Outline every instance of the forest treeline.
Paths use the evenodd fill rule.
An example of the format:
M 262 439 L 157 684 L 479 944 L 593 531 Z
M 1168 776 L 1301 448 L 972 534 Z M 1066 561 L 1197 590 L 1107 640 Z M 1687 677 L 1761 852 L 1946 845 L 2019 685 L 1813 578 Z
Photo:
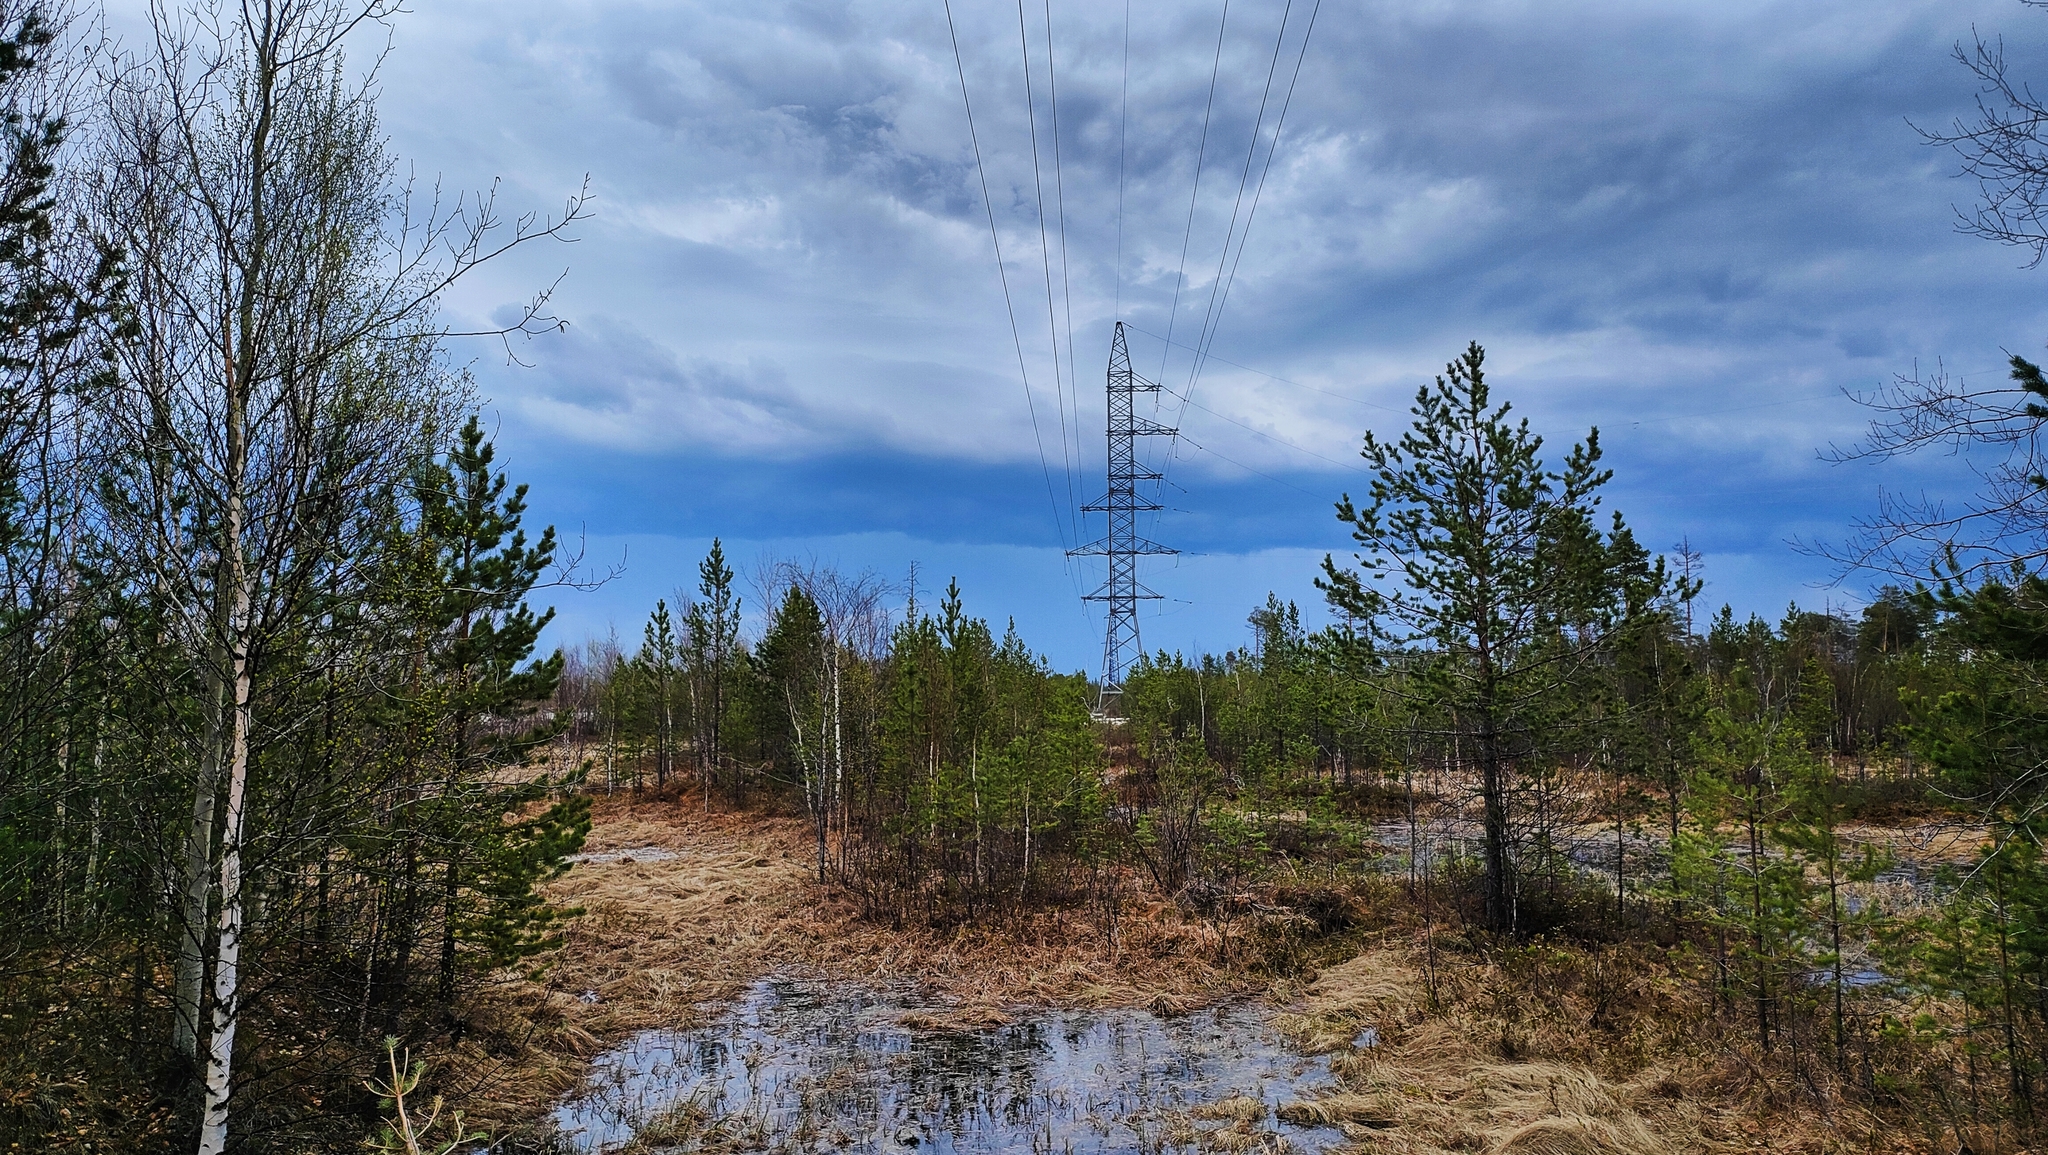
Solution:
M 1939 1120 L 2035 1127 L 2048 1073 L 2048 598 L 2035 437 L 2048 408 L 2048 381 L 2018 356 L 2005 392 L 1905 381 L 1878 415 L 1873 453 L 1943 442 L 2013 454 L 1983 508 L 1995 533 L 1889 506 L 1858 538 L 1857 566 L 1893 576 L 1856 612 L 1789 609 L 1779 622 L 1706 610 L 1698 555 L 1647 549 L 1610 509 L 1597 431 L 1555 458 L 1494 394 L 1476 343 L 1418 392 L 1406 432 L 1362 444 L 1370 489 L 1335 506 L 1356 547 L 1318 575 L 1334 625 L 1314 630 L 1277 598 L 1250 611 L 1246 645 L 1223 654 L 1152 653 L 1116 689 L 1059 671 L 952 582 L 941 592 L 789 561 L 738 573 L 721 546 L 629 636 L 543 653 L 551 591 L 589 581 L 497 459 L 438 302 L 470 270 L 512 249 L 561 237 L 584 211 L 501 217 L 489 197 L 415 198 L 381 142 L 373 73 L 351 80 L 342 41 L 396 8 L 301 0 L 158 12 L 146 52 L 84 46 L 63 8 L 0 0 L 0 982 L 0 1143 L 42 1150 L 356 1150 L 377 1127 L 387 1038 L 428 1056 L 466 1037 L 495 989 L 543 972 L 576 913 L 546 900 L 604 796 L 805 821 L 817 879 L 886 925 L 990 926 L 1050 909 L 1094 917 L 1112 943 L 1145 903 L 1225 925 L 1220 965 L 1281 971 L 1362 922 L 1406 918 L 1429 952 L 1528 950 L 1533 942 L 1620 953 L 1691 983 L 1693 1013 L 1785 1095 L 1925 1105 Z M 1962 838 L 1944 857 L 1881 836 L 1904 820 Z M 543 291 L 494 334 L 507 339 L 556 327 Z M 1881 559 L 1932 539 L 1909 571 Z

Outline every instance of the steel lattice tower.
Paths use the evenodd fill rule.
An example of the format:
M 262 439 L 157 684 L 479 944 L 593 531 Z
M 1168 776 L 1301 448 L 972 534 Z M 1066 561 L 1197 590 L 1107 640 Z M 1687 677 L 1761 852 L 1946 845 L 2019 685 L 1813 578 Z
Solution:
M 1139 393 L 1158 393 L 1160 386 L 1133 373 L 1128 356 L 1123 322 L 1115 326 L 1107 374 L 1107 493 L 1101 501 L 1084 506 L 1082 510 L 1107 514 L 1106 536 L 1069 552 L 1075 555 L 1101 555 L 1107 557 L 1107 576 L 1103 585 L 1085 599 L 1108 603 L 1098 712 L 1109 717 L 1120 706 L 1126 668 L 1142 654 L 1137 615 L 1137 601 L 1161 597 L 1138 583 L 1136 569 L 1139 554 L 1171 554 L 1179 552 L 1137 536 L 1136 522 L 1139 512 L 1160 510 L 1160 504 L 1140 498 L 1136 489 L 1138 481 L 1161 479 L 1161 473 L 1141 468 L 1134 451 L 1137 436 L 1172 436 L 1178 431 L 1134 415 L 1134 396 Z

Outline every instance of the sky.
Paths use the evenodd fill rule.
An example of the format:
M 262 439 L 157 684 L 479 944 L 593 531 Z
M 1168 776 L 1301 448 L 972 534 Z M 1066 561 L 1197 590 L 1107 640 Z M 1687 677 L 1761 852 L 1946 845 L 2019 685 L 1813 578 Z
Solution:
M 689 586 L 714 535 L 747 578 L 777 558 L 872 570 L 927 602 L 956 576 L 970 611 L 1016 627 L 1061 670 L 1100 668 L 1099 559 L 1068 560 L 1064 550 L 1102 535 L 1100 518 L 1075 511 L 1103 491 L 1104 372 L 1112 323 L 1125 321 L 1137 371 L 1165 386 L 1159 417 L 1184 435 L 1150 447 L 1165 508 L 1143 531 L 1183 552 L 1144 565 L 1146 647 L 1214 651 L 1246 643 L 1245 614 L 1271 591 L 1322 621 L 1316 565 L 1350 544 L 1332 502 L 1365 489 L 1360 437 L 1398 435 L 1415 391 L 1473 339 L 1486 346 L 1492 384 L 1559 457 L 1596 425 L 1615 476 L 1604 497 L 1654 550 L 1687 542 L 1704 556 L 1707 604 L 1766 614 L 1860 603 L 1869 587 L 1798 546 L 1839 539 L 1889 491 L 1942 496 L 1969 481 L 1953 459 L 1837 466 L 1821 451 L 1859 438 L 1870 416 L 1850 396 L 1936 365 L 1974 377 L 2048 342 L 2042 279 L 2019 252 L 1956 233 L 1977 189 L 1917 133 L 1970 114 L 1977 88 L 1951 52 L 1977 34 L 2002 37 L 2017 74 L 2048 78 L 2048 15 L 2011 0 L 1651 3 L 1640 0 L 1231 0 L 1136 4 L 1036 0 L 1020 8 L 944 0 L 756 0 L 750 3 L 440 0 L 396 19 L 379 83 L 390 147 L 424 190 L 489 187 L 508 211 L 555 212 L 587 179 L 592 199 L 571 243 L 531 246 L 470 276 L 445 301 L 451 319 L 486 326 L 550 283 L 567 330 L 529 341 L 457 343 L 513 479 L 531 484 L 529 519 L 554 524 L 603 586 L 546 591 L 561 645 L 617 629 L 630 648 L 653 601 Z

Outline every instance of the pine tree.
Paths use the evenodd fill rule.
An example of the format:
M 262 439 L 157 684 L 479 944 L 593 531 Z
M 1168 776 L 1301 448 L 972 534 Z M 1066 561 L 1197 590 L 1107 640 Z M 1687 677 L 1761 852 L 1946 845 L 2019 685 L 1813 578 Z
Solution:
M 1855 844 L 1843 836 L 1842 825 L 1851 817 L 1833 760 L 1807 758 L 1796 761 L 1784 783 L 1788 811 L 1773 840 L 1798 858 L 1815 880 L 1805 921 L 1818 948 L 1811 958 L 1812 966 L 1828 975 L 1830 1031 L 1838 1069 L 1846 1073 L 1848 1028 L 1846 1002 L 1850 981 L 1845 969 L 1845 935 L 1874 922 L 1879 912 L 1868 904 L 1852 911 L 1844 890 L 1848 885 L 1873 881 L 1888 863 L 1875 846 Z
M 665 600 L 659 600 L 644 629 L 643 644 L 635 660 L 646 689 L 649 727 L 654 744 L 657 795 L 664 792 L 675 749 L 681 668 L 682 646 Z
M 537 817 L 508 826 L 499 816 L 535 801 L 545 792 L 538 783 L 500 784 L 491 772 L 523 762 L 528 752 L 555 735 L 557 724 L 526 724 L 554 691 L 565 661 L 560 652 L 530 663 L 539 635 L 555 612 L 534 613 L 525 600 L 554 562 L 555 537 L 551 526 L 530 546 L 522 527 L 527 486 L 510 489 L 505 474 L 491 472 L 495 451 L 472 414 L 443 461 L 424 465 L 413 483 L 419 504 L 418 536 L 434 562 L 434 635 L 429 662 L 446 686 L 444 702 L 450 761 L 435 820 L 447 852 L 442 868 L 439 997 L 445 1004 L 455 996 L 458 939 L 471 932 L 486 942 L 486 965 L 500 965 L 539 949 L 552 916 L 532 894 L 532 886 L 575 850 L 588 826 L 588 799 L 559 801 Z M 473 913 L 462 905 L 465 884 L 475 897 Z
M 770 758 L 794 764 L 814 827 L 819 882 L 825 881 L 827 865 L 827 829 L 831 811 L 830 688 L 835 656 L 829 653 L 824 620 L 816 602 L 798 583 L 791 583 L 755 654 L 761 735 Z
M 1974 977 L 1973 1012 L 1999 1039 L 1994 1051 L 2006 1067 L 2008 1097 L 2022 1116 L 2034 1113 L 2039 1081 L 2048 1067 L 2048 862 L 2039 849 L 2048 838 L 2048 794 L 2039 771 L 2048 758 L 2048 579 L 2015 570 L 1971 589 L 1960 588 L 1960 575 L 1919 599 L 1925 607 L 1942 611 L 1941 642 L 1966 654 L 1935 686 L 1913 696 L 1912 745 L 1936 769 L 1944 795 L 1973 809 L 1989 827 L 1990 839 L 1950 900 L 1963 927 L 1964 957 L 1919 971 L 1930 977 L 1948 974 L 1934 990 L 1959 989 L 1946 984 Z
M 697 752 L 706 809 L 727 757 L 725 743 L 734 669 L 742 650 L 739 642 L 741 600 L 732 587 L 734 574 L 725 559 L 721 541 L 715 538 L 699 569 L 699 592 L 703 600 L 691 603 L 685 618 L 691 657 L 692 731 Z M 737 783 L 729 783 L 729 788 L 737 792 Z
M 1326 557 L 1318 583 L 1334 609 L 1386 646 L 1415 649 L 1419 664 L 1412 684 L 1429 711 L 1448 715 L 1477 754 L 1482 807 L 1485 924 L 1500 933 L 1517 929 L 1517 880 L 1509 810 L 1516 777 L 1541 756 L 1539 717 L 1566 718 L 1557 700 L 1580 682 L 1605 637 L 1663 591 L 1662 564 L 1651 565 L 1617 515 L 1605 536 L 1594 524 L 1599 492 L 1612 475 L 1601 467 L 1597 429 L 1567 455 L 1562 471 L 1547 469 L 1540 456 L 1542 439 L 1508 420 L 1509 405 L 1494 406 L 1483 371 L 1484 351 L 1475 343 L 1416 397 L 1411 430 L 1391 445 L 1368 432 L 1361 453 L 1374 475 L 1367 504 L 1355 505 L 1347 493 L 1336 508 L 1361 548 L 1355 570 Z

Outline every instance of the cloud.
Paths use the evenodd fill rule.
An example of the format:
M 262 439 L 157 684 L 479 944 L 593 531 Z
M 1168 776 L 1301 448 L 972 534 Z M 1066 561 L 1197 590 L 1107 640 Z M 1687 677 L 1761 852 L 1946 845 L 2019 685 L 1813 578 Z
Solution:
M 616 319 L 599 316 L 552 339 L 539 373 L 515 378 L 521 387 L 499 400 L 530 423 L 575 440 L 641 452 L 695 443 L 718 444 L 733 452 L 788 452 L 825 435 L 790 389 L 780 366 L 766 360 L 733 367 L 702 358 L 687 358 Z
M 508 178 L 502 201 L 549 208 L 589 171 L 599 198 L 579 243 L 491 268 L 449 298 L 450 312 L 484 318 L 570 267 L 555 302 L 575 327 L 519 350 L 530 371 L 483 353 L 476 370 L 518 444 L 584 502 L 577 462 L 616 457 L 617 500 L 592 506 L 618 530 L 698 536 L 740 522 L 762 540 L 802 532 L 898 532 L 1049 548 L 1084 531 L 1071 507 L 1101 488 L 1101 372 L 1113 318 L 1129 320 L 1139 370 L 1193 401 L 1163 398 L 1188 435 L 1171 466 L 1159 536 L 1220 553 L 1330 545 L 1328 494 L 1352 486 L 1359 434 L 1397 430 L 1414 390 L 1472 338 L 1489 346 L 1497 385 L 1558 448 L 1600 425 L 1625 503 L 1653 543 L 1689 534 L 1744 562 L 1744 589 L 1762 589 L 1772 556 L 1786 597 L 1820 574 L 1781 542 L 1868 509 L 1874 479 L 1824 467 L 1813 447 L 1855 437 L 1863 415 L 1840 396 L 1939 357 L 1974 371 L 2048 338 L 2039 282 L 2009 253 L 1953 233 L 1953 208 L 1975 194 L 1911 129 L 1969 113 L 1974 88 L 1947 52 L 1976 28 L 2004 35 L 2016 68 L 2048 74 L 2048 19 L 2008 0 L 1481 3 L 1237 0 L 1218 44 L 1219 3 L 1132 6 L 1127 74 L 1122 6 L 1056 2 L 1026 11 L 1030 96 L 1013 8 L 931 0 L 760 0 L 756 3 L 449 0 L 400 19 L 382 107 L 396 150 L 462 188 Z M 718 504 L 634 487 L 627 464 L 657 476 L 718 477 Z M 1955 471 L 1914 465 L 1911 482 L 1956 485 Z M 1268 171 L 1263 150 L 1283 103 L 1287 129 Z M 1316 26 L 1290 97 L 1293 62 L 1311 9 Z M 1218 359 L 1197 372 L 1191 347 L 1211 340 Z
M 943 16 L 919 4 L 516 6 L 470 90 L 503 94 L 506 69 L 553 76 L 489 103 L 531 152 L 587 158 L 603 192 L 599 270 L 626 253 L 662 291 L 576 285 L 570 292 L 693 356 L 770 343 L 793 366 L 792 346 L 896 360 L 913 340 L 920 358 L 967 370 L 988 409 L 1021 408 L 1011 314 L 1035 385 L 1063 392 L 1069 305 L 1077 310 L 1073 373 L 1090 393 L 1112 307 L 1158 331 L 1201 332 L 1212 301 L 1221 305 L 1218 337 L 1246 361 L 1285 375 L 1318 346 L 1369 352 L 1396 329 L 1434 352 L 1406 356 L 1410 375 L 1425 373 L 1469 332 L 1495 342 L 1607 336 L 1716 358 L 1725 344 L 1812 359 L 1826 347 L 1834 370 L 1877 349 L 1920 350 L 1932 334 L 1858 314 L 1913 305 L 1981 278 L 1994 255 L 1962 246 L 1945 229 L 1947 186 L 1902 118 L 1938 120 L 1968 99 L 1942 49 L 1974 15 L 1951 5 L 1745 6 L 1326 4 L 1243 257 L 1220 262 L 1232 215 L 1248 211 L 1263 157 L 1245 152 L 1263 95 L 1268 129 L 1286 93 L 1287 68 L 1265 89 L 1280 5 L 1238 5 L 1225 35 L 1216 99 L 1208 99 L 1214 15 L 1190 5 L 1139 13 L 1133 25 L 1130 117 L 1124 116 L 1120 12 L 1054 8 L 1056 77 L 1045 73 L 1042 16 L 1027 20 L 1036 69 L 1028 105 L 1015 25 L 1002 9 L 959 8 L 958 32 L 1009 283 L 1005 309 Z M 928 452 L 1006 453 L 989 441 L 962 441 L 941 411 L 922 423 Z M 479 23 L 458 4 L 432 23 L 433 37 L 477 39 Z M 1188 201 L 1199 157 L 1203 194 Z M 1305 21 L 1295 12 L 1282 58 Z M 891 424 L 912 437 L 913 412 Z

